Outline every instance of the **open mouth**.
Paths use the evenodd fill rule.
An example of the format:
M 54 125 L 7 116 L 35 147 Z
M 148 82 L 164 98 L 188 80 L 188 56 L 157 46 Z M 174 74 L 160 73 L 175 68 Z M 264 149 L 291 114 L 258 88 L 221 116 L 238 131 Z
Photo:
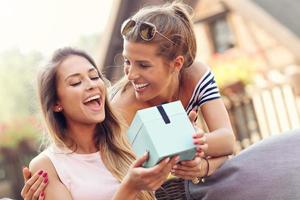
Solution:
M 150 83 L 144 83 L 142 84 L 133 84 L 135 89 L 135 90 L 139 91 L 145 89 L 148 85 L 149 87 Z
M 98 93 L 97 95 L 94 95 L 89 97 L 85 100 L 84 100 L 83 104 L 90 108 L 92 110 L 93 110 L 97 111 L 101 109 L 101 97 Z

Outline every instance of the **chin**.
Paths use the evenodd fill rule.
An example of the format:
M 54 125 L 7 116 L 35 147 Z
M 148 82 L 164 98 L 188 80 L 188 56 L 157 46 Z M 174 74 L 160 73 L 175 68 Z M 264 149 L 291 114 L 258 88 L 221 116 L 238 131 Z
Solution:
M 94 116 L 90 117 L 87 119 L 88 123 L 94 124 L 95 123 L 100 123 L 104 121 L 105 119 L 105 115 L 104 114 L 100 114 L 102 115 Z
M 98 122 L 96 123 L 100 123 L 104 121 L 105 119 L 105 114 L 102 115 L 98 117 L 97 117 L 96 121 Z
M 148 96 L 144 95 L 141 95 L 137 93 L 136 92 L 135 96 L 138 101 L 146 102 L 147 101 L 151 99 L 146 97 Z

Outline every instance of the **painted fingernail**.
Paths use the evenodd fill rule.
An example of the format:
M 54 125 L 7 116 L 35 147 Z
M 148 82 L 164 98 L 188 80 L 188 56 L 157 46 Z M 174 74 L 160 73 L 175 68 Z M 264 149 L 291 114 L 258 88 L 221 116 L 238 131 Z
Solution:
M 41 191 L 43 192 L 39 195 L 42 197 L 45 195 L 44 191 Z
M 46 183 L 48 182 L 48 178 L 45 178 L 43 182 Z
M 47 172 L 45 172 L 45 174 L 44 172 L 42 176 L 45 178 L 47 176 Z
M 40 170 L 38 173 L 38 175 L 42 175 L 43 171 L 44 170 Z

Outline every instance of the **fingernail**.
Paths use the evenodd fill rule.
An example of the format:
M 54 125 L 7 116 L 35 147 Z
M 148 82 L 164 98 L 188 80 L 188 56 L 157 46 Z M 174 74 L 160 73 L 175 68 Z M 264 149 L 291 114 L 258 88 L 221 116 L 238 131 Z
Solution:
M 45 178 L 43 182 L 46 183 L 48 182 L 48 178 Z
M 181 164 L 185 164 L 187 162 L 183 161 L 182 160 Z
M 173 169 L 176 169 L 177 167 L 177 165 L 175 165 L 174 164 Z
M 44 191 L 41 191 L 43 192 L 39 195 L 42 197 L 45 195 Z
M 165 161 L 167 164 L 170 160 L 170 159 L 169 156 Z
M 42 175 L 43 171 L 44 170 L 40 170 L 38 173 L 38 175 Z
M 45 174 L 44 172 L 42 176 L 45 178 L 47 176 L 47 172 L 45 172 Z

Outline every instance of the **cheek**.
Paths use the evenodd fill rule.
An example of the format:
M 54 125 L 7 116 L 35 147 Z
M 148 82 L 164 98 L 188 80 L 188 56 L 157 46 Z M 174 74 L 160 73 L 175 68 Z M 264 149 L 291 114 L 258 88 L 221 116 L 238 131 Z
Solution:
M 61 102 L 64 107 L 68 107 L 72 108 L 72 105 L 78 105 L 81 99 L 80 92 L 76 90 L 78 89 L 73 88 L 71 89 L 66 89 L 62 95 L 60 95 L 61 97 Z
M 127 75 L 128 75 L 129 71 L 129 67 L 128 66 L 124 66 L 124 74 Z

